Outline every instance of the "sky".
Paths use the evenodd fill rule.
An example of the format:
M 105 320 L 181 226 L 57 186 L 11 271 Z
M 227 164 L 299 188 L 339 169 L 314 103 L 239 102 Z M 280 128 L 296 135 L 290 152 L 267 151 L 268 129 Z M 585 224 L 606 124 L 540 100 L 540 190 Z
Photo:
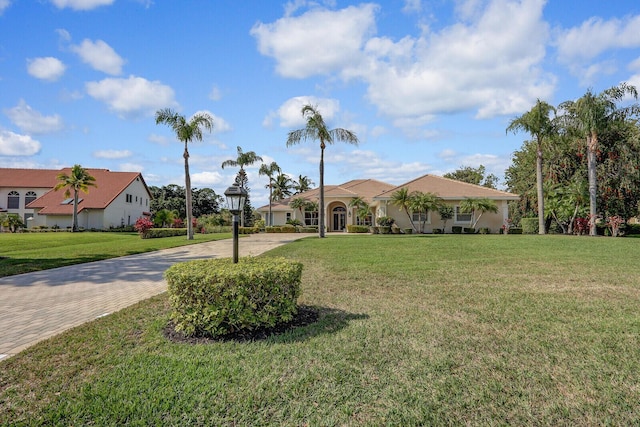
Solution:
M 640 1 L 634 0 L 389 0 L 370 2 L 328 0 L 184 0 L 0 0 L 0 167 L 57 169 L 77 164 L 90 168 L 141 172 L 148 185 L 184 185 L 183 145 L 168 126 L 155 124 L 155 111 L 169 107 L 188 118 L 201 111 L 214 117 L 214 130 L 189 146 L 192 187 L 210 187 L 221 195 L 233 181 L 237 168 L 220 168 L 223 161 L 237 158 L 237 147 L 257 153 L 266 164 L 275 161 L 292 179 L 304 174 L 318 184 L 319 142 L 309 141 L 287 148 L 287 133 L 306 125 L 300 111 L 304 104 L 316 105 L 329 127 L 353 130 L 359 138 L 358 146 L 337 142 L 325 150 L 325 184 L 339 184 L 354 179 L 372 178 L 398 185 L 427 173 L 441 175 L 464 166 L 482 165 L 502 181 L 513 154 L 529 136 L 504 132 L 510 121 L 530 109 L 538 98 L 554 105 L 581 97 L 588 89 L 598 92 L 625 81 L 640 88 Z M 258 175 L 259 162 L 247 169 L 253 207 L 268 203 L 267 177 Z

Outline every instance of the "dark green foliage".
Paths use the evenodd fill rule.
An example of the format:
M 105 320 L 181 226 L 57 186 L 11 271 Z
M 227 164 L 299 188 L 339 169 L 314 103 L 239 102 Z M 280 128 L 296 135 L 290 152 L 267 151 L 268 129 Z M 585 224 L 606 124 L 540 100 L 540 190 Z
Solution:
M 455 234 L 461 234 L 462 232 L 462 228 L 464 227 L 458 226 L 452 226 L 452 233 Z
M 476 231 L 475 228 L 471 227 L 464 227 L 463 230 L 465 234 L 475 234 Z
M 187 235 L 187 228 L 152 228 L 147 231 L 142 238 L 146 239 L 157 238 L 169 237 L 178 236 L 183 236 Z
M 521 221 L 522 233 L 525 234 L 537 234 L 539 230 L 538 225 L 538 217 L 534 218 L 528 217 L 530 218 L 522 218 Z
M 490 234 L 491 232 L 490 228 L 484 227 L 479 229 L 479 234 Z
M 347 224 L 347 232 L 350 233 L 368 233 L 370 228 L 369 226 L 359 225 L 353 225 L 349 224 L 348 226 Z
M 198 260 L 175 264 L 164 273 L 168 284 L 168 294 L 172 309 L 171 318 L 175 325 L 176 330 L 190 336 L 219 336 L 242 330 L 250 330 L 260 327 L 271 327 L 291 320 L 297 311 L 296 303 L 300 293 L 300 284 L 303 264 L 280 258 L 248 258 L 241 258 L 237 264 L 233 264 L 231 259 L 214 259 Z

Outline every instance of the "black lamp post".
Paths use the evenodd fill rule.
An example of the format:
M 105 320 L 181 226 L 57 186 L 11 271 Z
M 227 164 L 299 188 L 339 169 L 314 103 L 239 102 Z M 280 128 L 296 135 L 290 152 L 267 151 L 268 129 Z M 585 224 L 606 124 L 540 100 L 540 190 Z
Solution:
M 224 192 L 230 213 L 233 215 L 233 263 L 238 263 L 238 250 L 239 230 L 238 228 L 239 214 L 243 211 L 247 195 L 247 191 L 236 183 L 235 183 Z

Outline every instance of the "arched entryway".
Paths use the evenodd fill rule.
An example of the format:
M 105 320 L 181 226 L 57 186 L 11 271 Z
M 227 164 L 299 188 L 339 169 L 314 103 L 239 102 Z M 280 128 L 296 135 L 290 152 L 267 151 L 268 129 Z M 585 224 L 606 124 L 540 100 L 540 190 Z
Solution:
M 332 232 L 339 231 L 343 231 L 346 229 L 347 221 L 347 210 L 346 206 L 342 203 L 333 203 L 330 207 L 329 211 L 330 213 L 329 218 L 328 231 Z

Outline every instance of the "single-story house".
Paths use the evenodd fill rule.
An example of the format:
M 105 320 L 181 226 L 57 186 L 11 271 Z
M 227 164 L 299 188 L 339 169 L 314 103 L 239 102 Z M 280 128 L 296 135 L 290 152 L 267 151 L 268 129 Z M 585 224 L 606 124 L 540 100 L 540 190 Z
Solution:
M 71 174 L 71 168 L 64 168 L 60 170 L 0 168 L 0 212 L 19 214 L 28 228 L 42 226 L 66 228 L 72 226 L 73 206 L 73 194 L 69 197 L 65 197 L 65 189 L 52 190 L 58 183 L 57 176 L 61 173 Z M 79 192 L 78 215 L 78 226 L 87 229 L 105 229 L 135 224 L 137 218 L 150 216 L 150 203 L 152 196 L 140 172 L 113 172 L 106 169 L 87 169 L 88 173 L 95 178 L 95 187 L 88 187 L 88 193 Z
M 519 195 L 434 175 L 427 174 L 398 186 L 370 179 L 354 180 L 338 185 L 325 185 L 325 205 L 326 231 L 345 231 L 347 225 L 374 225 L 378 217 L 389 216 L 394 218 L 396 225 L 401 228 L 411 228 L 411 222 L 407 214 L 391 202 L 393 194 L 404 187 L 410 192 L 434 193 L 454 209 L 454 217 L 446 223 L 446 232 L 451 232 L 451 226 L 470 227 L 473 223 L 472 214 L 463 212 L 460 208 L 460 203 L 466 198 L 487 198 L 496 202 L 498 209 L 498 213 L 487 212 L 482 214 L 475 228 L 488 228 L 496 234 L 508 218 L 508 201 L 519 201 Z M 282 225 L 291 219 L 299 219 L 304 225 L 318 225 L 318 212 L 290 208 L 290 203 L 293 199 L 301 197 L 308 201 L 318 203 L 319 199 L 319 188 L 311 190 L 271 204 L 273 225 Z M 429 212 L 426 217 L 417 213 L 409 212 L 416 226 L 420 225 L 424 232 L 431 233 L 434 228 L 444 228 L 443 221 L 437 212 Z M 362 221 L 356 213 L 356 208 L 348 206 L 355 197 L 360 197 L 370 205 L 371 215 Z M 269 204 L 256 209 L 267 220 L 269 212 Z

